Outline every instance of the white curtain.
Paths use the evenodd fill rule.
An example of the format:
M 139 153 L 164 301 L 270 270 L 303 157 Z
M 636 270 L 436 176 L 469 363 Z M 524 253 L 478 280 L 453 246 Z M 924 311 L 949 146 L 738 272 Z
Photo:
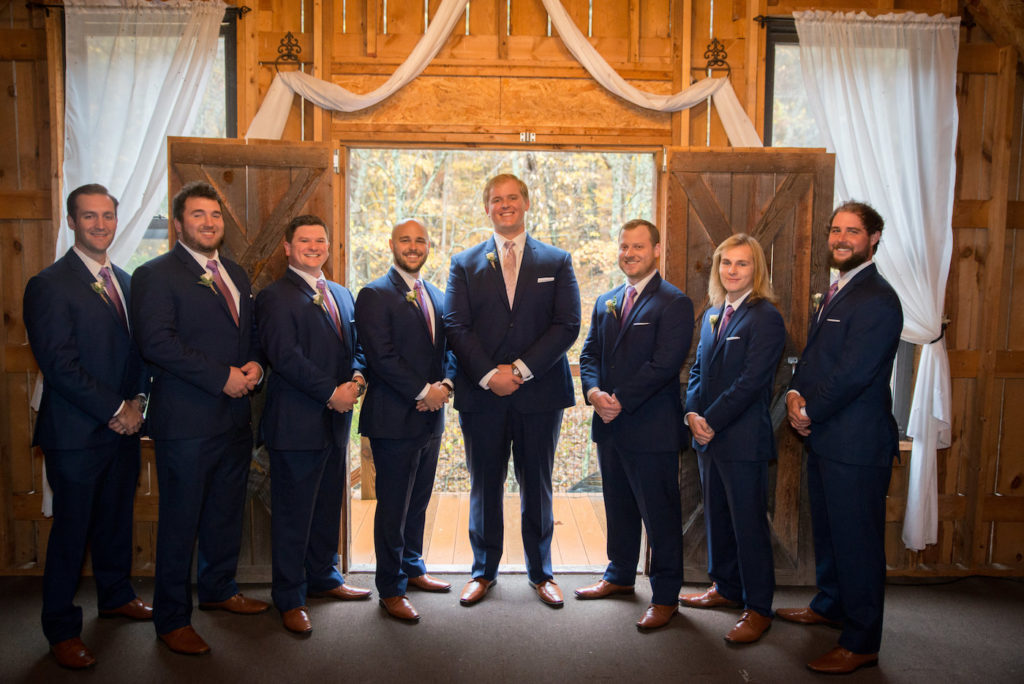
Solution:
M 295 93 L 324 109 L 348 112 L 357 111 L 374 105 L 392 95 L 419 75 L 445 43 L 469 0 L 443 0 L 424 35 L 406 60 L 384 84 L 370 93 L 359 95 L 339 86 L 297 71 L 282 72 L 275 77 L 260 109 L 250 125 L 245 137 L 277 139 L 282 135 Z M 749 118 L 741 106 L 728 79 L 705 79 L 674 95 L 662 95 L 647 93 L 629 84 L 612 69 L 577 28 L 558 0 L 541 0 L 565 46 L 597 82 L 614 94 L 638 106 L 662 112 L 678 111 L 692 107 L 711 97 L 733 147 L 762 147 L 762 142 Z
M 66 64 L 65 137 L 63 179 L 65 194 L 85 183 L 102 183 L 120 200 L 118 233 L 110 250 L 111 261 L 124 265 L 135 251 L 149 223 L 165 197 L 167 173 L 166 137 L 189 134 L 215 60 L 220 24 L 226 8 L 223 0 L 192 2 L 188 0 L 65 0 Z M 63 217 L 57 241 L 56 258 L 62 256 L 74 241 Z
M 950 446 L 951 403 L 949 365 L 942 330 L 943 305 L 952 247 L 951 225 L 955 174 L 955 147 L 958 119 L 955 87 L 960 18 L 914 14 L 891 14 L 873 18 L 866 15 L 808 11 L 794 13 L 799 37 L 801 62 L 811 108 L 823 133 L 828 149 L 837 154 L 836 189 L 838 200 L 860 199 L 872 203 L 887 220 L 875 262 L 901 298 L 905 319 L 902 339 L 922 346 L 908 429 L 913 442 L 903 540 L 908 549 L 920 550 L 937 541 L 937 496 L 936 449 Z

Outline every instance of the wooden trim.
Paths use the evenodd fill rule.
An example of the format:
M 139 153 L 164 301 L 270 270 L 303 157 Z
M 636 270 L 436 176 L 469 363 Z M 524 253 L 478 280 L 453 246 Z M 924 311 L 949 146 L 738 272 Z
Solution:
M 0 190 L 0 220 L 48 220 L 52 218 L 51 194 L 50 190 Z
M 955 200 L 953 208 L 952 225 L 954 229 L 963 228 L 967 229 L 986 228 L 989 210 L 989 200 Z M 1011 230 L 1024 230 L 1024 201 L 1009 201 L 1007 205 L 1007 220 L 1006 229 Z
M 951 494 L 939 494 L 937 503 L 938 515 L 938 521 L 956 521 L 964 517 L 967 509 L 967 497 L 963 495 Z M 906 497 L 900 497 L 888 496 L 886 502 L 886 522 L 890 523 L 903 521 L 906 507 Z M 1021 502 L 1024 503 L 1024 497 L 1020 497 Z
M 981 519 L 985 521 L 1000 522 L 1024 522 L 1024 496 L 1011 496 L 995 494 L 989 494 L 982 499 Z
M 959 45 L 957 68 L 957 73 L 990 74 L 995 74 L 999 72 L 1001 59 L 999 46 L 992 44 L 963 44 Z
M 523 65 L 520 61 L 507 59 L 481 60 L 471 64 L 464 61 L 436 58 L 416 77 L 431 76 L 483 76 L 516 79 L 543 78 L 566 78 L 593 79 L 584 67 L 572 63 L 536 64 Z M 399 60 L 377 60 L 370 62 L 347 61 L 331 63 L 330 80 L 337 81 L 349 75 L 375 75 L 390 77 L 403 62 Z M 612 68 L 623 78 L 629 81 L 668 81 L 672 79 L 672 70 L 661 68 L 644 68 L 635 64 L 610 64 Z
M 237 146 L 237 154 L 233 156 L 224 150 L 219 158 L 225 165 L 251 165 L 269 167 L 288 168 L 314 165 L 322 161 L 326 146 L 313 146 L 296 149 L 295 141 L 259 140 L 239 140 Z M 188 164 L 205 164 L 208 160 L 208 154 L 203 151 L 208 149 L 210 143 L 209 139 L 199 138 L 169 137 L 167 142 L 169 147 L 174 144 L 174 162 Z M 288 157 L 282 157 L 278 147 L 289 147 Z
M 980 338 L 980 360 L 976 385 L 977 422 L 981 427 L 968 445 L 967 453 L 976 454 L 978 461 L 967 469 L 964 491 L 970 499 L 965 516 L 959 557 L 969 565 L 980 566 L 988 563 L 991 556 L 991 545 L 987 542 L 991 523 L 981 514 L 982 501 L 990 492 L 1000 439 L 1001 382 L 995 379 L 996 351 L 1000 349 L 999 333 L 1002 322 L 1000 316 L 985 316 Z M 994 88 L 993 105 L 996 109 L 993 117 L 991 174 L 987 226 L 987 251 L 984 268 L 983 297 L 992 311 L 1003 311 L 1006 292 L 1002 285 L 1006 266 L 1006 227 L 1011 147 L 1013 134 L 1014 94 L 1017 58 L 1013 48 L 1000 48 L 999 53 L 999 71 Z

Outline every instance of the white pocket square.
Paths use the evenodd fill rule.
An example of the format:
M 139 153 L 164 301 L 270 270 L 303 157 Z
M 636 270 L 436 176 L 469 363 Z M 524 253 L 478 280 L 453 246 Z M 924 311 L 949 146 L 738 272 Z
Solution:
M 840 319 L 828 318 L 826 318 L 826 322 L 833 322 L 837 323 L 840 322 Z
M 737 340 L 742 339 L 738 336 L 731 336 L 726 338 L 726 341 Z
M 556 279 L 553 277 L 541 277 L 537 279 L 537 283 L 553 282 Z
M 637 321 L 632 324 L 634 326 L 645 326 L 650 325 L 650 322 L 647 322 Z

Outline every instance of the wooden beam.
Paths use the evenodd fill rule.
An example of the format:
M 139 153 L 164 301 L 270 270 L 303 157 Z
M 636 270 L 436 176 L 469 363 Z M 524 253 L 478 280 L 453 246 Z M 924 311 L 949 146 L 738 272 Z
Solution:
M 1012 46 L 1018 54 L 1024 54 L 1024 11 L 1019 0 L 967 0 L 965 8 L 983 30 L 1000 46 Z
M 47 220 L 52 218 L 51 207 L 51 194 L 49 190 L 0 190 L 0 220 L 16 220 L 20 219 L 39 220 Z
M 30 29 L 5 29 L 0 32 L 0 61 L 43 61 L 46 57 L 46 34 L 44 30 Z
M 999 47 L 991 44 L 976 44 L 961 44 L 958 53 L 957 71 L 963 73 L 994 74 L 998 72 L 999 64 Z

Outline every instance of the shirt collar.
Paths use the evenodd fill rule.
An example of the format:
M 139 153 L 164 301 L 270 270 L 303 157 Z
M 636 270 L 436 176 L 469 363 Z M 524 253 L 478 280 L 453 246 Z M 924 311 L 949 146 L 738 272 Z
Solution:
M 414 289 L 416 282 L 420 279 L 416 276 L 398 266 L 394 265 L 395 270 L 406 284 L 410 290 Z
M 527 234 L 525 230 L 511 240 L 515 246 L 517 255 L 522 255 L 524 250 Z M 509 239 L 495 232 L 494 237 L 496 248 L 500 256 L 499 258 L 504 256 L 504 245 Z
M 290 265 L 289 265 L 288 269 L 295 273 L 303 279 L 303 281 L 307 283 L 312 290 L 317 291 L 317 282 L 319 278 L 323 278 L 323 272 L 320 273 L 319 277 L 315 277 Z
M 838 285 L 837 291 L 843 288 L 853 277 L 873 263 L 873 260 L 869 260 L 864 263 L 849 271 L 841 275 L 837 281 Z
M 726 306 L 732 306 L 734 311 L 736 311 L 750 294 L 752 292 L 752 288 L 745 292 L 734 301 L 730 300 L 727 294 L 725 301 L 723 305 L 723 312 L 725 307 Z
M 98 262 L 94 259 L 86 254 L 75 245 L 71 246 L 75 253 L 79 256 L 89 271 L 97 280 L 101 280 L 100 271 L 104 266 L 109 267 L 110 265 L 109 259 L 103 263 Z
M 222 263 L 219 259 L 219 251 L 215 251 L 214 255 L 211 258 L 192 249 L 182 241 L 180 240 L 177 242 L 191 255 L 204 270 L 207 270 L 207 262 L 211 260 L 216 261 L 220 266 Z
M 636 290 L 638 298 L 648 284 L 659 271 L 655 269 L 641 280 L 631 286 Z M 626 285 L 627 289 L 630 285 L 627 279 Z

